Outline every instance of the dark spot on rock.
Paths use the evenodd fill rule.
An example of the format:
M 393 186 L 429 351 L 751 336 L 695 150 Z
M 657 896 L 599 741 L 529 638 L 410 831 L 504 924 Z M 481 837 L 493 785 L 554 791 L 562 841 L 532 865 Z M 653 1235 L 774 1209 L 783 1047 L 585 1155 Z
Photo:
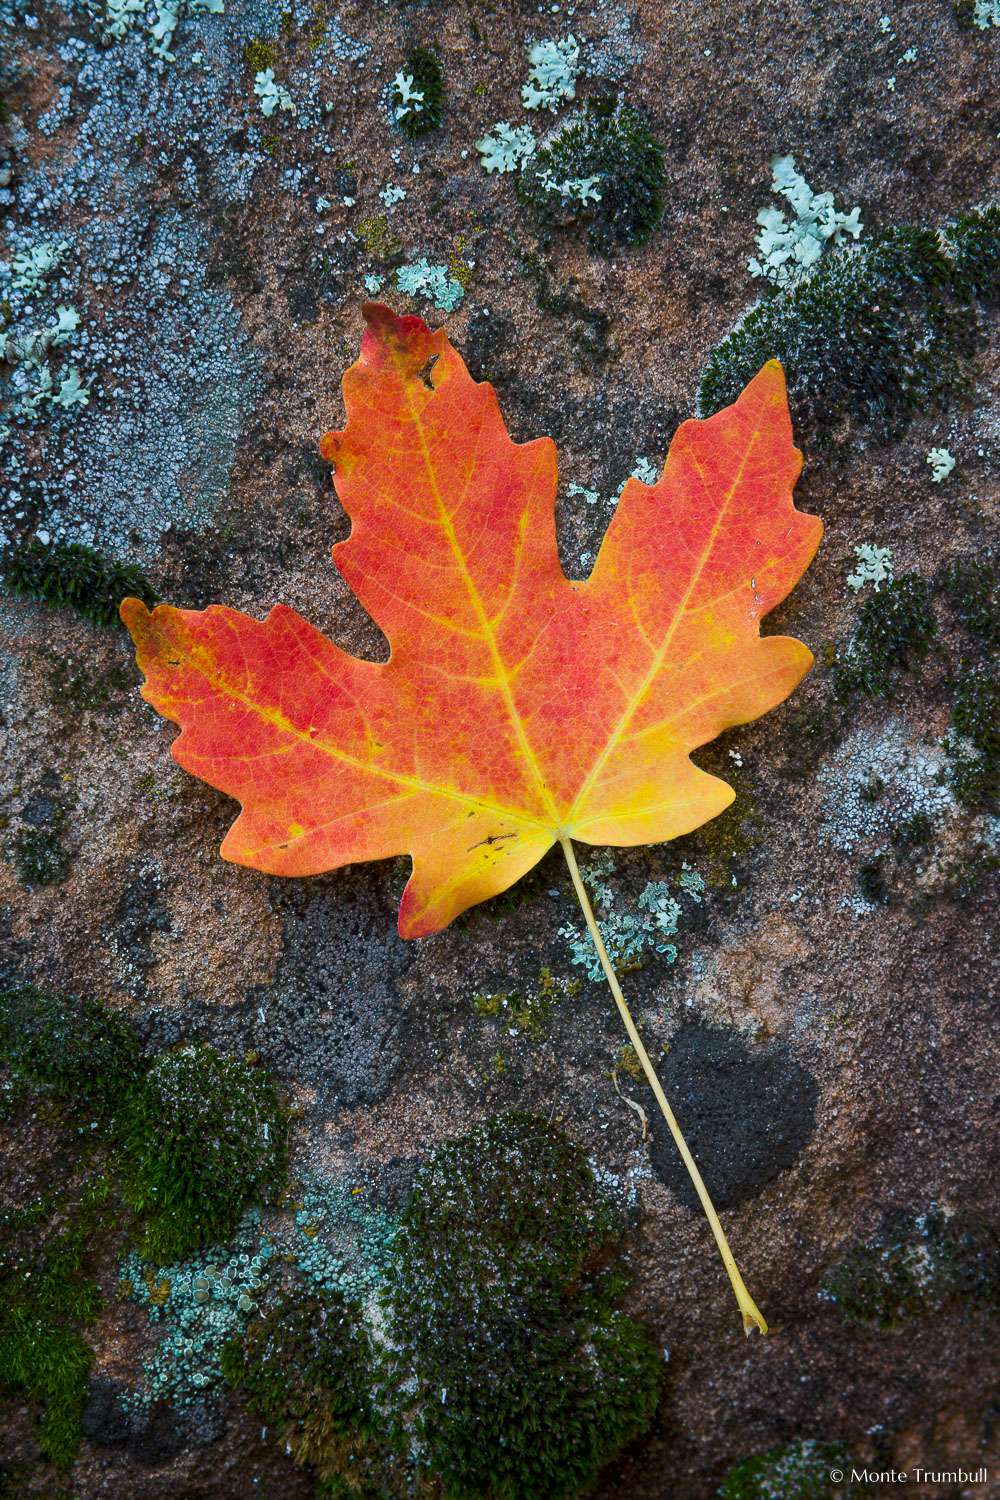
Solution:
M 88 1398 L 80 1419 L 80 1428 L 82 1436 L 95 1447 L 110 1447 L 123 1446 L 129 1441 L 130 1417 L 124 1406 L 123 1399 L 125 1388 L 123 1382 L 106 1379 L 92 1379 L 89 1385 Z
M 158 874 L 151 872 L 134 878 L 124 889 L 111 919 L 102 925 L 102 934 L 119 960 L 136 993 L 141 994 L 145 991 L 145 974 L 157 961 L 150 947 L 154 933 L 171 931 L 173 921 L 161 895 L 162 881 Z
M 697 1023 L 684 1024 L 671 1040 L 669 1051 L 658 1070 L 662 1085 L 717 1209 L 732 1208 L 759 1194 L 766 1185 L 797 1160 L 813 1133 L 818 1090 L 816 1080 L 780 1040 L 754 1046 L 737 1034 Z M 648 1104 L 652 1133 L 651 1162 L 661 1181 L 691 1210 L 701 1212 L 697 1196 L 663 1119 L 650 1097 Z
M 289 315 L 296 322 L 315 322 L 318 316 L 318 299 L 315 287 L 307 283 L 298 283 L 289 287 L 286 292 L 286 298 Z
M 513 319 L 505 314 L 495 314 L 481 309 L 470 321 L 465 337 L 463 354 L 468 368 L 474 380 L 501 382 L 507 377 L 509 351 L 513 348 L 516 338 L 516 326 Z
M 129 1410 L 125 1403 L 127 1388 L 122 1381 L 97 1378 L 90 1381 L 87 1401 L 79 1421 L 83 1438 L 95 1448 L 127 1447 L 136 1462 L 151 1467 L 167 1462 L 184 1450 L 207 1447 L 222 1437 L 226 1429 L 226 1421 L 221 1409 L 214 1404 L 195 1403 L 179 1411 L 164 1403 L 158 1403 L 149 1410 Z
M 354 172 L 347 168 L 339 168 L 332 174 L 331 183 L 333 193 L 341 197 L 346 196 L 357 197 L 358 191 L 358 180 Z
M 417 1157 L 396 1157 L 387 1162 L 358 1161 L 351 1174 L 352 1185 L 362 1189 L 365 1203 L 377 1205 L 391 1213 L 400 1213 L 409 1201 L 417 1171 L 421 1165 L 421 1159 Z
M 58 821 L 61 809 L 59 804 L 55 798 L 42 794 L 38 794 L 25 803 L 21 811 L 21 817 L 23 821 L 37 827 L 49 826 Z

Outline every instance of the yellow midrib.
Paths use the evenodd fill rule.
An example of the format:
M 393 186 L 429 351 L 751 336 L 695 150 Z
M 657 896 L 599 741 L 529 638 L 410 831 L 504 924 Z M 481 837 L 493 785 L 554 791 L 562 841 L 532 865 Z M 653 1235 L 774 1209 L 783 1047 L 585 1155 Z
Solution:
M 523 755 L 551 817 L 551 828 L 554 833 L 561 825 L 553 797 L 540 768 L 512 695 L 506 665 L 501 657 L 490 620 L 486 613 L 461 549 L 439 487 L 426 440 L 420 412 L 416 408 L 401 362 L 397 357 L 396 363 L 405 398 L 418 438 L 431 491 L 439 512 L 441 524 L 458 567 L 481 629 L 482 635 L 488 646 L 508 715 Z M 546 826 L 531 819 L 537 826 Z
M 755 428 L 747 442 L 739 468 L 731 483 L 698 563 L 662 643 L 654 655 L 652 663 L 637 689 L 632 695 L 572 804 L 567 820 L 570 826 L 586 796 L 604 768 L 662 665 L 680 622 L 685 615 L 691 596 L 712 553 L 719 530 L 735 491 L 742 477 L 750 451 L 759 434 L 759 428 Z M 704 473 L 692 446 L 689 450 L 691 461 L 703 479 Z

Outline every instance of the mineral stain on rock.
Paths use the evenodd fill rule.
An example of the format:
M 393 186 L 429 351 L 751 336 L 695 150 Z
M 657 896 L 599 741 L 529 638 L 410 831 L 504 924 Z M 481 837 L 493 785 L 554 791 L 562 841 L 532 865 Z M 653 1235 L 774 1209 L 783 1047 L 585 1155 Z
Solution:
M 737 1034 L 697 1022 L 684 1024 L 671 1040 L 669 1050 L 658 1071 L 664 1089 L 717 1209 L 729 1209 L 757 1196 L 779 1174 L 795 1163 L 814 1133 L 818 1083 L 781 1039 L 756 1046 Z M 700 1211 L 695 1191 L 659 1110 L 649 1109 L 652 1136 L 651 1163 L 659 1179 L 690 1209 Z

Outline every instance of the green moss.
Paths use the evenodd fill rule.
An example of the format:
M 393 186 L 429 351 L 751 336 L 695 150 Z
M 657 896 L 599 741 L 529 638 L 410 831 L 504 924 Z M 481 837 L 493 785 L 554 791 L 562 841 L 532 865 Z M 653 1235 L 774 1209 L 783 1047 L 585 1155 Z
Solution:
M 580 980 L 567 980 L 553 977 L 548 966 L 540 969 L 538 990 L 525 996 L 513 991 L 476 994 L 472 999 L 476 1015 L 498 1019 L 506 1031 L 514 1031 L 535 1040 L 545 1040 L 544 1025 L 556 1000 L 563 997 L 574 997 L 582 991 Z
M 938 1308 L 956 1295 L 981 1310 L 1000 1314 L 1000 1236 L 994 1228 L 968 1212 L 947 1216 L 934 1210 L 904 1225 L 880 1242 L 856 1245 L 828 1272 L 822 1287 L 827 1298 L 836 1302 L 847 1319 L 890 1329 L 899 1327 L 924 1313 Z
M 90 1179 L 78 1195 L 38 1199 L 26 1209 L 4 1214 L 0 1229 L 0 1389 L 21 1394 L 43 1406 L 38 1436 L 41 1450 L 63 1470 L 71 1465 L 79 1442 L 79 1420 L 85 1402 L 92 1352 L 81 1331 L 95 1320 L 102 1304 L 97 1286 L 86 1266 L 97 1235 L 112 1222 L 109 1182 L 100 1177 Z
M 663 215 L 666 178 L 662 148 L 642 111 L 615 96 L 593 97 L 563 120 L 525 165 L 516 185 L 519 198 L 545 224 L 585 223 L 590 247 L 606 254 L 623 245 L 644 243 Z M 586 191 L 578 185 L 588 183 Z
M 697 390 L 700 415 L 707 416 L 730 404 L 770 357 L 783 363 L 795 419 L 829 431 L 851 414 L 884 438 L 901 435 L 916 412 L 941 407 L 971 387 L 966 364 L 982 333 L 973 299 L 995 297 L 1000 220 L 993 208 L 962 216 L 944 240 L 930 227 L 896 227 L 879 232 L 857 245 L 825 254 L 810 274 L 786 291 L 770 291 L 712 351 Z
M 946 232 L 949 252 L 954 262 L 954 284 L 957 294 L 965 301 L 977 300 L 982 306 L 995 306 L 1000 298 L 1000 207 L 991 204 L 959 216 Z
M 64 1095 L 79 1097 L 93 1111 L 113 1114 L 136 1088 L 149 1065 L 131 1028 L 96 1002 L 48 994 L 29 986 L 0 992 L 0 1057 L 10 1063 L 18 1075 L 34 1084 L 51 1087 Z
M 728 1471 L 717 1493 L 721 1500 L 826 1500 L 835 1494 L 841 1496 L 852 1493 L 852 1485 L 830 1483 L 830 1472 L 839 1470 L 849 1476 L 852 1466 L 851 1457 L 838 1444 L 822 1444 L 812 1440 L 802 1442 L 756 1454 L 739 1462 Z
M 954 734 L 944 742 L 950 759 L 949 781 L 958 799 L 968 807 L 995 811 L 1000 803 L 1000 583 L 995 565 L 978 560 L 960 559 L 948 563 L 939 573 L 937 583 L 967 635 L 952 682 Z
M 19 880 L 27 887 L 45 886 L 61 882 L 67 874 L 73 858 L 61 842 L 61 819 L 58 825 L 45 828 L 21 830 L 14 842 L 14 860 Z
M 151 606 L 158 597 L 138 566 L 110 561 L 84 544 L 63 542 L 47 545 L 34 541 L 12 545 L 0 560 L 0 575 L 8 587 L 53 608 L 71 607 L 97 626 L 108 627 L 117 621 L 119 605 L 126 596 L 136 596 Z
M 357 1308 L 335 1291 L 308 1296 L 284 1291 L 266 1316 L 250 1324 L 244 1333 L 223 1347 L 221 1362 L 226 1379 L 243 1393 L 250 1408 L 277 1429 L 277 1440 L 300 1462 L 315 1466 L 321 1479 L 334 1479 L 360 1466 L 359 1452 L 374 1434 L 375 1415 L 371 1397 L 372 1377 L 372 1350 L 368 1335 L 357 1319 Z
M 916 573 L 900 574 L 871 595 L 863 607 L 853 641 L 836 675 L 836 694 L 842 703 L 854 692 L 883 696 L 892 696 L 897 671 L 909 669 L 927 654 L 937 633 L 937 620 L 930 603 L 930 586 Z
M 394 86 L 391 103 L 396 123 L 401 132 L 412 139 L 441 126 L 443 120 L 445 93 L 444 77 L 440 62 L 434 50 L 419 46 L 407 53 L 400 70 L 403 76 L 412 80 L 410 90 L 423 95 L 422 101 L 411 102 L 402 118 L 396 118 L 396 110 L 408 107 L 400 90 Z
M 285 1159 L 285 1121 L 272 1085 L 261 1070 L 235 1058 L 219 1056 L 210 1046 L 198 1044 L 158 1057 L 122 1112 L 116 1133 L 123 1149 L 123 1190 L 128 1202 L 147 1219 L 141 1250 L 146 1257 L 163 1261 L 178 1259 L 210 1241 L 222 1241 L 233 1229 L 245 1204 L 279 1186 Z
M 961 626 L 979 642 L 990 649 L 1000 649 L 1000 582 L 995 566 L 978 560 L 961 558 L 950 560 L 940 569 L 936 579 L 936 584 L 954 610 Z
M 735 794 L 734 800 L 726 810 L 677 844 L 680 854 L 704 874 L 706 886 L 714 890 L 727 890 L 733 887 L 735 875 L 770 838 L 770 826 L 757 804 L 754 788 L 746 769 L 727 759 L 715 772 L 731 786 Z
M 276 68 L 278 59 L 277 51 L 273 43 L 266 41 L 262 38 L 256 37 L 247 41 L 242 49 L 241 56 L 244 67 L 255 74 L 262 71 Z
M 613 1306 L 623 1287 L 620 1275 L 597 1269 L 623 1222 L 598 1186 L 580 1151 L 562 1131 L 528 1114 L 498 1116 L 439 1150 L 421 1173 L 401 1222 L 387 1296 L 390 1333 L 419 1405 L 418 1434 L 422 1462 L 454 1500 L 490 1495 L 498 1500 L 551 1500 L 585 1488 L 627 1440 L 648 1426 L 657 1402 L 658 1357 L 640 1328 Z
M 957 681 L 953 706 L 953 721 L 958 738 L 951 737 L 945 742 L 950 758 L 950 782 L 959 800 L 968 806 L 995 809 L 1000 801 L 1000 665 L 995 657 L 986 661 L 974 663 L 964 669 Z

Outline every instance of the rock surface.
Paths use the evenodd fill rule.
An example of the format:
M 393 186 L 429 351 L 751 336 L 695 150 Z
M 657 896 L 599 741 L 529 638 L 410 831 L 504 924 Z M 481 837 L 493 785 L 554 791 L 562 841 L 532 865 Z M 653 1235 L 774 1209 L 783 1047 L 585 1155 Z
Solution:
M 708 1500 L 732 1466 L 753 1454 L 815 1439 L 878 1469 L 994 1469 L 1000 1458 L 997 1317 L 967 1297 L 944 1295 L 905 1328 L 850 1321 L 823 1286 L 855 1245 L 890 1245 L 935 1208 L 1000 1225 L 997 1164 L 998 808 L 959 799 L 945 749 L 966 640 L 952 597 L 937 587 L 935 649 L 892 673 L 887 695 L 837 697 L 836 678 L 875 586 L 847 586 L 861 544 L 891 549 L 893 569 L 940 581 L 950 559 L 990 563 L 997 550 L 998 368 L 984 344 L 974 386 L 888 442 L 858 419 L 796 430 L 806 461 L 796 500 L 827 527 L 818 559 L 766 628 L 799 636 L 817 653 L 817 668 L 784 707 L 699 752 L 699 762 L 737 787 L 734 811 L 676 844 L 616 854 L 608 882 L 617 912 L 633 912 L 645 883 L 699 872 L 704 895 L 683 902 L 674 963 L 655 951 L 623 982 L 771 1334 L 746 1342 L 710 1237 L 643 1082 L 630 1076 L 619 1023 L 604 987 L 587 981 L 560 929 L 579 923 L 566 873 L 553 854 L 521 886 L 432 938 L 405 945 L 394 930 L 403 861 L 284 882 L 218 860 L 233 804 L 180 772 L 168 756 L 174 730 L 143 704 L 125 633 L 0 592 L 0 957 L 5 981 L 105 999 L 157 1050 L 196 1038 L 261 1057 L 300 1109 L 291 1142 L 296 1173 L 355 1184 L 365 1203 L 400 1205 L 417 1160 L 485 1115 L 516 1106 L 560 1119 L 600 1167 L 638 1190 L 642 1216 L 630 1243 L 630 1310 L 665 1350 L 664 1390 L 654 1427 L 600 1477 L 601 1500 Z M 1000 28 L 971 25 L 972 6 L 920 0 L 888 13 L 867 2 L 559 7 L 438 0 L 335 6 L 227 0 L 223 15 L 184 15 L 165 61 L 149 50 L 153 8 L 116 40 L 100 7 L 4 0 L 3 143 L 12 176 L 0 193 L 8 290 L 17 253 L 66 240 L 61 265 L 16 326 L 72 305 L 81 327 L 47 356 L 56 387 L 77 367 L 90 399 L 14 420 L 17 367 L 0 365 L 0 402 L 11 477 L 0 510 L 3 544 L 62 535 L 142 566 L 162 597 L 194 608 L 221 601 L 259 617 L 280 600 L 359 656 L 385 657 L 385 641 L 330 565 L 328 547 L 347 531 L 317 439 L 343 422 L 339 378 L 356 354 L 369 295 L 443 323 L 476 377 L 491 379 L 515 440 L 550 434 L 560 448 L 559 542 L 568 574 L 586 574 L 621 484 L 641 459 L 659 468 L 676 425 L 691 414 L 706 357 L 762 292 L 747 272 L 761 206 L 772 205 L 769 160 L 791 152 L 808 182 L 860 211 L 866 234 L 911 221 L 937 226 L 998 192 Z M 105 1310 L 88 1336 L 96 1352 L 79 1456 L 65 1477 L 41 1460 L 29 1404 L 3 1399 L 0 1447 L 25 1494 L 211 1499 L 310 1495 L 312 1483 L 229 1395 L 136 1413 L 121 1403 L 159 1337 L 146 1308 L 115 1296 L 127 1245 L 113 1235 L 100 1251 Z M 582 48 L 578 96 L 613 88 L 648 114 L 666 165 L 665 213 L 645 244 L 594 252 L 574 224 L 543 225 L 518 203 L 511 175 L 484 173 L 474 143 L 500 119 L 544 133 L 556 120 L 522 108 L 527 43 L 573 31 Z M 413 44 L 438 46 L 447 86 L 443 126 L 411 141 L 393 124 L 391 82 Z M 20 1206 L 34 1190 L 24 1168 L 41 1122 L 4 1119 L 4 1203 Z M 396 271 L 424 257 L 456 282 L 459 300 L 450 314 L 399 292 Z M 474 996 L 539 996 L 542 972 L 585 983 L 527 1026 Z M 25 877 L 22 837 L 47 833 L 60 853 L 49 881 Z M 296 108 L 263 115 L 253 79 L 268 58 Z M 925 460 L 932 446 L 956 456 L 955 472 L 936 484 Z M 907 1491 L 939 1497 L 992 1491 L 927 1481 Z

